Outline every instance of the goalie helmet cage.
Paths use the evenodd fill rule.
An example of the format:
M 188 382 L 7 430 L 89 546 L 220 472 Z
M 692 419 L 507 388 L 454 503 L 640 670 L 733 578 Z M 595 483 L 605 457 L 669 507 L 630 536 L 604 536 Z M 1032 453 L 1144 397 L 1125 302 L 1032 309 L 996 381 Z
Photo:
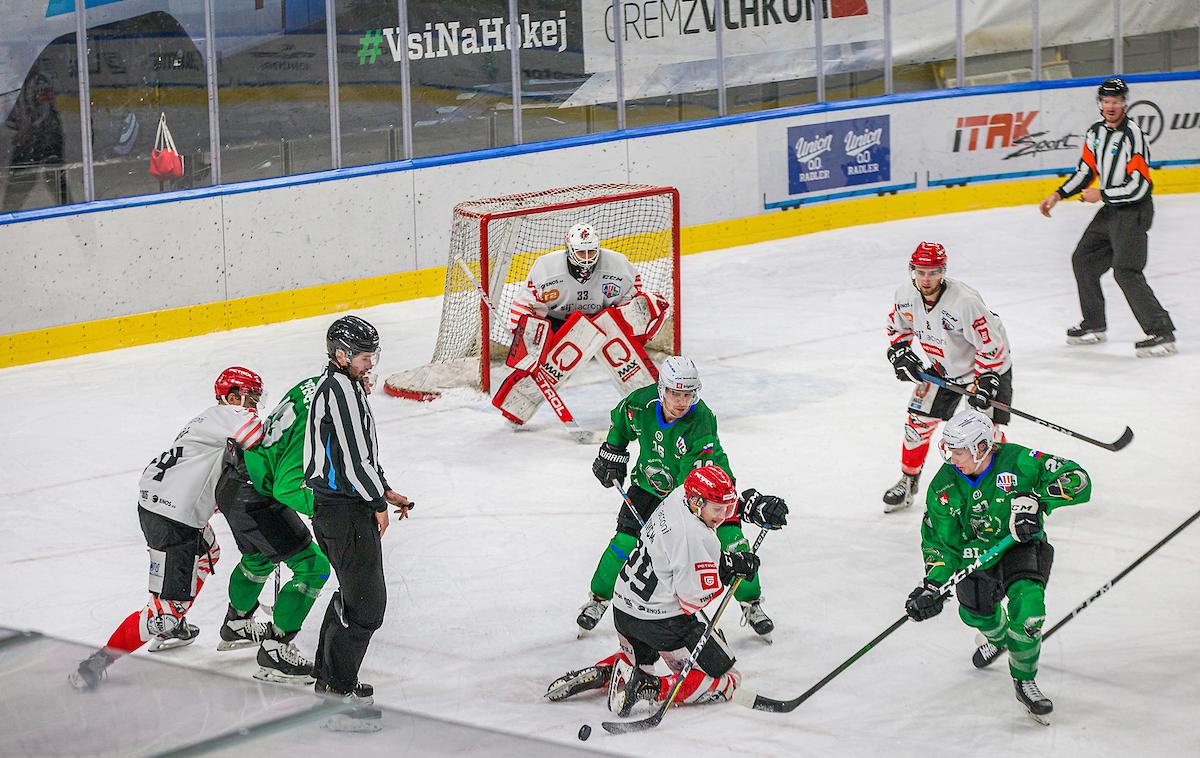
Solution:
M 626 184 L 598 184 L 555 189 L 463 202 L 454 207 L 439 333 L 431 362 L 390 375 L 384 389 L 393 396 L 416 400 L 432 400 L 451 387 L 470 387 L 491 393 L 490 363 L 503 358 L 512 340 L 508 311 L 514 297 L 525 284 L 533 262 L 545 253 L 564 250 L 564 235 L 576 223 L 592 224 L 605 247 L 625 255 L 637 270 L 644 290 L 662 293 L 671 304 L 671 318 L 647 346 L 661 353 L 680 353 L 679 191 L 672 187 Z M 485 289 L 496 311 L 491 312 L 477 288 L 476 281 Z

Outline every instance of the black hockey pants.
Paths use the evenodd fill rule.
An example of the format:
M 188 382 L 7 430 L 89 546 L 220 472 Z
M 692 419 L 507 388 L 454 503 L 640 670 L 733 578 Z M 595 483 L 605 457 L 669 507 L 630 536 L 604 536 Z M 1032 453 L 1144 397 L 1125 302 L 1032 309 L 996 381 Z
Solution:
M 1084 327 L 1101 328 L 1106 326 L 1105 302 L 1100 283 L 1101 276 L 1111 268 L 1114 276 L 1142 330 L 1148 334 L 1156 335 L 1174 331 L 1174 326 L 1167 311 L 1162 307 L 1142 273 L 1148 261 L 1148 233 L 1155 211 L 1150 197 L 1132 205 L 1104 205 L 1086 229 L 1072 256 L 1072 264 L 1076 279 Z
M 313 520 L 314 532 L 319 545 L 329 558 L 340 586 L 331 599 L 322 622 L 314 663 L 314 676 L 340 693 L 349 693 L 358 682 L 358 673 L 373 634 L 382 624 L 386 606 L 386 595 L 380 537 L 374 513 L 367 503 L 357 503 L 339 499 L 327 500 L 317 491 Z

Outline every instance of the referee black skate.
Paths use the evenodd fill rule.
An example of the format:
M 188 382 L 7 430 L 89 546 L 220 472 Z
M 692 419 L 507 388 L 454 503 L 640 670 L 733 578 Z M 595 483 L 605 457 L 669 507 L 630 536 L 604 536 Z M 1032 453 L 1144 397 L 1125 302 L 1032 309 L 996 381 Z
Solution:
M 371 374 L 379 355 L 379 335 L 374 327 L 359 317 L 345 316 L 332 323 L 327 332 L 328 365 L 320 380 L 311 403 L 304 448 L 305 482 L 314 492 L 313 528 L 318 543 L 330 560 L 340 586 L 332 597 L 323 620 L 313 668 L 316 693 L 367 706 L 372 702 L 373 687 L 358 680 L 358 673 L 373 634 L 382 624 L 387 602 L 380 540 L 389 525 L 388 504 L 396 506 L 401 519 L 406 518 L 411 501 L 390 488 L 379 462 L 376 429 L 367 398 L 371 388 Z
M 1099 278 L 1110 268 L 1146 338 L 1135 343 L 1137 357 L 1165 356 L 1176 353 L 1174 326 L 1168 313 L 1161 305 L 1143 275 L 1148 257 L 1148 233 L 1154 217 L 1149 145 L 1137 123 L 1127 118 L 1126 107 L 1129 89 L 1123 79 L 1109 78 L 1099 86 L 1097 97 L 1102 119 L 1091 125 L 1085 134 L 1081 159 L 1075 171 L 1060 188 L 1040 203 L 1040 210 L 1046 217 L 1059 200 L 1081 193 L 1081 201 L 1104 204 L 1085 231 L 1072 256 L 1083 320 L 1066 331 L 1068 344 L 1095 344 L 1106 340 L 1105 302 Z M 1099 188 L 1088 186 L 1095 178 Z

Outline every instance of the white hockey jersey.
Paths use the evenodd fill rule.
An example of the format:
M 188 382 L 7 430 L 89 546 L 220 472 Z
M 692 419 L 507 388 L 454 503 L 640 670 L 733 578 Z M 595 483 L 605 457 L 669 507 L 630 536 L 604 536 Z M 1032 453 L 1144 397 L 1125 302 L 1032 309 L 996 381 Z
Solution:
M 928 309 L 922 296 L 911 281 L 898 288 L 888 320 L 887 332 L 890 344 L 916 341 L 929 359 L 940 365 L 947 378 L 962 383 L 973 382 L 977 375 L 986 371 L 1002 374 L 1011 368 L 1012 362 L 1006 331 L 997 314 L 989 310 L 976 290 L 956 279 L 945 277 L 942 292 L 935 305 Z
M 642 288 L 640 275 L 624 255 L 601 247 L 597 264 L 586 282 L 578 282 L 569 272 L 566 253 L 561 250 L 545 254 L 537 259 L 530 269 L 528 280 L 514 298 L 510 310 L 510 328 L 515 328 L 521 317 L 527 314 L 564 320 L 574 312 L 581 311 L 590 316 L 608 307 L 626 304 Z
M 263 426 L 255 411 L 235 405 L 215 405 L 191 420 L 176 437 L 172 445 L 148 464 L 139 482 L 139 503 L 145 509 L 195 528 L 204 528 L 215 510 L 215 486 L 220 474 L 226 439 L 231 438 L 244 449 L 251 449 L 263 439 Z
M 622 567 L 614 589 L 614 606 L 633 616 L 646 619 L 660 619 L 695 613 L 717 597 L 722 591 L 718 568 L 721 552 L 719 538 L 685 505 L 683 489 L 679 487 L 667 496 L 652 514 L 641 531 L 641 543 Z

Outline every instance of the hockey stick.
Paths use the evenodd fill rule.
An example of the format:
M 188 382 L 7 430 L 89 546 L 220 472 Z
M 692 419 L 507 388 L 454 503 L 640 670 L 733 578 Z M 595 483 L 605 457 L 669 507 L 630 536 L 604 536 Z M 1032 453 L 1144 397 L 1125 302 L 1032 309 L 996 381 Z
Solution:
M 1078 615 L 1113 587 L 1116 583 L 1140 564 L 1156 551 L 1200 517 L 1200 511 L 1197 511 L 1171 532 L 1113 578 L 1107 582 L 1082 603 L 1043 634 L 1043 640 L 1047 639 L 1061 627 Z
M 569 427 L 579 444 L 586 444 L 592 441 L 591 433 L 579 426 L 555 389 L 544 369 L 537 365 L 531 375 L 537 387 L 561 422 Z M 464 262 L 460 260 L 459 265 L 463 271 L 473 284 L 486 307 L 492 312 L 494 318 L 498 319 L 502 317 L 486 291 Z
M 1111 451 L 1118 451 L 1128 446 L 1134 438 L 1134 434 L 1131 428 L 1127 426 L 1124 431 L 1116 441 L 1111 443 L 1103 442 L 1071 430 L 1014 408 L 996 400 L 990 400 L 990 405 L 1053 430 Z M 963 396 L 971 397 L 977 394 L 962 386 L 948 381 L 941 377 L 918 371 L 918 376 L 924 381 L 931 383 Z
M 822 679 L 798 697 L 790 700 L 779 700 L 766 697 L 755 692 L 740 688 L 735 691 L 733 701 L 741 705 L 756 710 L 777 713 L 791 712 L 908 621 L 909 617 L 906 613 Z M 982 565 L 998 556 L 1015 543 L 1013 537 L 1008 535 L 968 566 L 954 573 L 940 589 L 939 597 L 945 599 L 959 582 L 971 574 Z
M 740 575 L 730 586 L 711 621 L 706 627 L 687 660 L 676 676 L 676 682 L 668 698 L 656 712 L 646 719 L 629 722 L 618 722 L 606 721 L 601 723 L 602 727 L 611 734 L 621 734 L 644 731 L 656 727 L 662 720 L 665 714 L 677 697 L 684 681 L 694 666 L 698 657 L 708 641 L 716 630 L 716 626 L 742 580 Z M 764 526 L 751 549 L 751 553 L 756 553 L 770 528 Z

